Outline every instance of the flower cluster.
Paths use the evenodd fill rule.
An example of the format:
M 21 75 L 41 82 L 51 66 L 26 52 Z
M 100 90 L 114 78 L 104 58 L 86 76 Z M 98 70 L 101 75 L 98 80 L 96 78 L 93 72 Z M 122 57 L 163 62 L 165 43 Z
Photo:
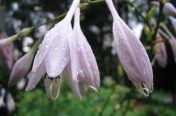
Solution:
M 31 90 L 35 87 L 42 77 L 44 78 L 44 82 L 46 93 L 49 99 L 53 100 L 57 98 L 59 94 L 63 78 L 67 78 L 74 93 L 81 99 L 82 95 L 81 88 L 82 83 L 86 85 L 91 89 L 97 91 L 100 86 L 100 76 L 98 66 L 94 55 L 91 48 L 86 39 L 81 29 L 80 24 L 80 7 L 79 9 L 80 0 L 74 0 L 70 8 L 65 17 L 50 30 L 46 33 L 44 38 L 36 54 L 33 62 L 32 69 L 28 77 L 29 81 L 26 90 Z M 123 67 L 129 78 L 135 86 L 137 90 L 147 96 L 152 92 L 153 88 L 153 76 L 152 67 L 147 53 L 139 39 L 135 35 L 133 32 L 127 25 L 120 17 L 117 12 L 113 4 L 112 0 L 105 0 L 111 12 L 113 19 L 113 32 L 115 44 L 115 49 L 119 59 Z M 27 74 L 30 68 L 36 49 L 32 49 L 32 51 L 27 54 L 17 61 L 12 70 L 10 81 L 12 84 L 16 83 L 19 79 Z M 74 23 L 72 28 L 71 22 L 74 15 Z M 26 65 L 18 66 L 22 63 Z

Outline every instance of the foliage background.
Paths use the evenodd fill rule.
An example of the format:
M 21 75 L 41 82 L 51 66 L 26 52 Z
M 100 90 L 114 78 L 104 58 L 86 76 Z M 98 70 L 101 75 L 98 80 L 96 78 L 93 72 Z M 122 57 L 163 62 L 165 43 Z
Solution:
M 52 115 L 63 116 L 76 116 L 83 115 L 88 116 L 93 115 L 100 115 L 107 116 L 111 115 L 144 116 L 152 115 L 167 116 L 175 116 L 176 114 L 175 108 L 176 98 L 176 70 L 176 65 L 173 58 L 173 54 L 169 45 L 166 41 L 168 56 L 168 65 L 164 68 L 160 67 L 156 62 L 153 67 L 154 73 L 154 92 L 148 97 L 144 97 L 135 92 L 134 88 L 124 72 L 115 54 L 112 45 L 112 18 L 108 9 L 104 2 L 100 4 L 92 6 L 83 12 L 81 17 L 82 21 L 81 23 L 83 31 L 87 38 L 95 54 L 100 71 L 102 82 L 100 92 L 99 94 L 87 92 L 82 101 L 78 100 L 72 93 L 66 80 L 64 81 L 59 98 L 53 102 L 48 101 L 45 94 L 42 80 L 34 90 L 30 92 L 26 92 L 24 88 L 19 90 L 17 86 L 11 87 L 7 87 L 10 71 L 4 68 L 3 60 L 1 58 L 0 71 L 0 84 L 1 92 L 0 96 L 2 96 L 2 90 L 5 90 L 5 97 L 2 98 L 6 105 L 0 107 L 0 115 L 3 116 L 7 115 L 26 116 L 48 116 Z M 17 33 L 25 27 L 30 27 L 46 21 L 50 20 L 68 10 L 72 0 L 0 0 L 0 8 L 1 12 L 0 21 L 0 32 L 5 31 L 9 37 L 10 36 Z M 120 15 L 129 25 L 132 29 L 142 24 L 142 30 L 141 39 L 146 48 L 149 47 L 148 52 L 152 61 L 154 55 L 152 49 L 154 40 L 153 36 L 154 32 L 151 32 L 146 24 L 147 22 L 151 23 L 153 19 L 157 24 L 157 21 L 159 12 L 158 6 L 152 4 L 152 0 L 130 0 L 127 2 L 123 0 L 114 0 L 114 2 Z M 25 38 L 21 38 L 14 43 L 14 62 L 21 56 L 26 53 L 24 42 Z M 7 106 L 7 95 L 10 93 L 15 101 L 15 110 L 9 113 Z M 41 33 L 35 31 L 27 37 L 35 41 L 36 41 Z M 163 13 L 160 17 L 162 22 L 167 25 L 171 25 L 168 19 Z M 168 27 L 175 36 L 172 26 Z M 170 0 L 174 5 L 176 4 L 176 0 Z M 139 16 L 144 15 L 145 20 Z M 128 3 L 132 3 L 135 7 L 133 7 Z M 156 28 L 151 25 L 151 26 L 154 30 Z M 135 8 L 140 12 L 136 12 Z M 29 46 L 33 46 L 32 42 Z

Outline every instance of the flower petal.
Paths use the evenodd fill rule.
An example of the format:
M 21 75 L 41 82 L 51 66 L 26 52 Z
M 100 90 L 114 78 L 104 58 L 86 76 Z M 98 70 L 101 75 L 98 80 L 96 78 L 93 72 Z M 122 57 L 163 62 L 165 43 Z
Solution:
M 100 77 L 98 67 L 96 62 L 95 57 L 89 44 L 86 39 L 86 38 L 83 33 L 80 26 L 80 10 L 78 7 L 76 13 L 75 11 L 74 28 L 74 32 L 77 38 L 76 37 L 78 46 L 79 50 L 78 48 L 79 61 L 81 66 L 80 65 L 79 73 L 83 73 L 83 76 L 80 76 L 78 77 L 80 82 L 88 83 L 90 85 L 96 87 L 94 88 L 99 88 L 100 82 Z
M 71 28 L 66 24 L 64 25 L 63 25 L 58 29 L 60 30 L 57 30 L 58 35 L 53 42 L 51 47 L 46 57 L 45 61 L 45 65 L 47 73 L 50 77 L 56 77 L 61 74 L 61 73 L 65 67 L 68 63 L 70 59 L 69 54 L 69 48 L 68 41 L 68 37 L 72 38 L 72 36 L 68 36 L 67 33 L 68 28 Z M 70 25 L 71 27 L 71 24 Z
M 71 70 L 71 66 L 70 61 L 69 63 L 66 68 L 65 67 L 64 73 L 66 76 L 68 80 L 72 90 L 76 96 L 80 98 L 81 99 L 82 99 L 82 95 L 81 95 L 79 86 L 79 82 L 75 81 L 73 78 Z
M 135 85 L 136 81 L 138 85 L 145 85 L 148 90 L 148 92 L 152 92 L 153 88 L 153 76 L 152 67 L 149 58 L 145 49 L 140 41 L 135 35 L 134 33 L 120 17 L 117 12 L 114 5 L 113 4 L 112 0 L 106 0 L 106 2 L 110 10 L 113 17 L 113 32 L 115 43 L 115 48 L 119 59 L 124 69 L 128 76 L 128 77 Z
M 28 84 L 26 88 L 26 91 L 32 90 L 34 87 L 35 89 L 35 87 L 38 83 L 40 80 L 46 73 L 44 66 L 44 65 L 43 61 L 40 66 L 39 66 L 37 71 L 35 72 L 31 71 L 28 78 L 29 80 Z
M 33 72 L 37 71 L 38 68 L 43 61 L 47 54 L 50 48 L 53 43 L 53 42 L 57 37 L 58 39 L 58 29 L 59 31 L 61 26 L 59 25 L 62 25 L 62 22 L 59 23 L 55 26 L 49 31 L 46 33 L 44 38 L 39 48 L 39 49 L 36 54 L 34 61 L 32 70 Z

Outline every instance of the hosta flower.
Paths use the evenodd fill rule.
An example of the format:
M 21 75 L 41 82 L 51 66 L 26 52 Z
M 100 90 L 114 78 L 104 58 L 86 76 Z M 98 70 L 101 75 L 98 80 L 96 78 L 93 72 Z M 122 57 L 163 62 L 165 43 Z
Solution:
M 176 16 L 176 9 L 172 3 L 168 2 L 167 1 L 164 5 L 163 9 L 163 13 L 166 15 L 171 16 Z
M 33 59 L 38 46 L 41 41 L 42 40 L 38 40 L 35 44 L 33 48 L 27 53 L 19 59 L 17 60 L 12 69 L 9 81 L 9 86 L 11 86 L 15 84 L 23 77 L 25 77 L 28 72 L 29 72 L 32 62 Z
M 79 69 L 77 69 L 81 71 L 79 75 L 78 76 L 78 81 L 81 83 L 87 83 L 89 86 L 94 88 L 95 89 L 99 88 L 100 84 L 100 76 L 98 67 L 96 61 L 95 57 L 89 44 L 86 39 L 86 38 L 83 33 L 80 26 L 80 10 L 78 7 L 76 13 L 75 11 L 74 28 L 74 32 L 76 36 L 77 41 L 78 53 Z
M 78 0 L 74 0 L 67 14 L 64 19 L 57 24 L 50 30 L 47 32 L 41 45 L 35 57 L 33 65 L 32 70 L 29 77 L 29 82 L 27 86 L 26 90 L 30 90 L 34 88 L 41 78 L 45 76 L 44 80 L 45 82 L 45 88 L 49 99 L 56 99 L 59 93 L 60 88 L 61 84 L 61 79 L 63 78 L 62 74 L 67 74 L 67 79 L 69 80 L 71 88 L 72 88 L 76 95 L 80 97 L 81 99 L 81 96 L 79 88 L 79 81 L 81 82 L 83 79 L 78 78 L 78 75 L 81 75 L 82 70 L 80 70 L 78 59 L 78 49 L 76 37 L 71 25 L 71 20 L 77 7 L 78 7 L 80 1 Z M 94 84 L 91 79 L 91 81 L 90 85 L 94 86 L 98 83 Z M 87 84 L 89 81 L 86 80 Z
M 134 33 L 120 17 L 117 12 L 113 4 L 112 0 L 105 0 L 111 12 L 113 19 L 113 33 L 115 41 L 115 48 L 119 59 L 124 69 L 128 76 L 128 77 L 139 91 L 140 93 L 141 91 L 144 95 L 148 95 L 153 89 L 153 76 L 152 67 L 148 56 L 145 49 L 138 38 L 136 37 Z
M 155 58 L 159 65 L 164 68 L 167 64 L 167 56 L 166 47 L 164 41 L 161 37 L 158 36 L 156 40 L 156 43 L 154 47 Z

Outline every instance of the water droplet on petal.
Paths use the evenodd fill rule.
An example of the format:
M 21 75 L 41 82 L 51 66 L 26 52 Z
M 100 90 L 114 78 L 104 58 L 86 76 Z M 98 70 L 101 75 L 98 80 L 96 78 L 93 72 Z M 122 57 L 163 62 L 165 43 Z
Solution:
M 50 46 L 47 45 L 44 47 L 48 48 Z
M 63 61 L 66 61 L 66 58 L 64 58 Z
M 53 49 L 58 50 L 57 46 L 56 48 Z

